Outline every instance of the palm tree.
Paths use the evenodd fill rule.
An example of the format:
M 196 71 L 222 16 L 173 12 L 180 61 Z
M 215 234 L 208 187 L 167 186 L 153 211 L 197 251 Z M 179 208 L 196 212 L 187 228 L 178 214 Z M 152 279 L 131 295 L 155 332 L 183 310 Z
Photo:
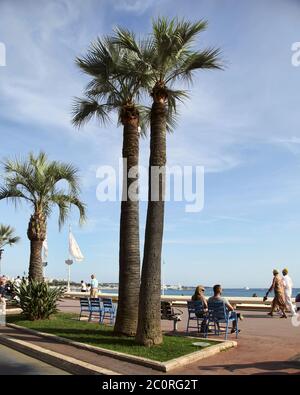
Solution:
M 128 76 L 124 78 L 121 74 L 122 62 L 130 60 L 130 52 L 119 49 L 108 37 L 102 40 L 98 39 L 89 49 L 85 57 L 76 59 L 77 66 L 92 78 L 87 86 L 84 99 L 76 98 L 73 111 L 73 125 L 80 126 L 94 116 L 103 124 L 108 120 L 110 112 L 118 112 L 118 123 L 123 126 L 123 145 L 122 149 L 123 165 L 123 189 L 121 207 L 119 244 L 119 295 L 116 322 L 114 332 L 130 336 L 135 335 L 137 326 L 139 289 L 140 285 L 140 252 L 139 229 L 139 206 L 137 190 L 135 196 L 130 195 L 131 186 L 139 180 L 137 172 L 132 179 L 128 177 L 128 172 L 132 169 L 137 168 L 139 161 L 139 129 L 142 125 L 141 118 L 143 112 L 141 107 L 134 102 L 139 99 L 139 80 Z
M 20 238 L 20 237 L 14 235 L 15 231 L 16 230 L 12 227 L 7 225 L 0 224 L 0 276 L 1 274 L 1 263 L 2 255 L 4 246 L 9 245 L 11 246 L 19 242 Z
M 80 201 L 79 196 L 80 189 L 77 169 L 71 165 L 56 161 L 49 161 L 45 153 L 41 152 L 36 156 L 30 153 L 27 159 L 23 160 L 16 159 L 12 160 L 7 159 L 3 162 L 4 176 L 4 182 L 0 189 L 0 200 L 7 199 L 16 204 L 21 201 L 25 201 L 31 206 L 33 213 L 30 218 L 27 233 L 30 245 L 29 278 L 38 281 L 43 281 L 42 256 L 42 246 L 46 236 L 46 224 L 54 206 L 57 206 L 59 210 L 59 229 L 63 225 L 68 215 L 71 206 L 76 206 L 79 210 L 80 218 L 80 222 L 83 222 L 85 218 L 85 205 Z M 64 182 L 69 186 L 67 190 L 58 184 Z
M 221 65 L 219 61 L 219 49 L 210 48 L 199 51 L 192 50 L 192 44 L 199 34 L 207 28 L 207 21 L 201 21 L 194 23 L 174 19 L 169 21 L 163 17 L 153 22 L 153 30 L 151 38 L 143 42 L 137 42 L 134 34 L 125 29 L 116 29 L 115 42 L 128 50 L 134 52 L 143 68 L 128 69 L 128 74 L 135 72 L 138 76 L 141 72 L 144 77 L 142 82 L 152 98 L 152 104 L 150 118 L 151 123 L 148 203 L 140 293 L 138 326 L 136 339 L 138 343 L 148 346 L 162 343 L 160 323 L 161 277 L 161 258 L 164 218 L 164 198 L 165 194 L 163 182 L 166 162 L 166 133 L 168 126 L 167 120 L 175 115 L 177 102 L 182 101 L 188 96 L 185 91 L 173 89 L 175 81 L 192 82 L 194 70 L 203 69 L 220 69 Z M 152 167 L 159 167 L 161 172 L 158 183 L 151 173 Z M 157 200 L 153 201 L 152 196 L 158 196 Z

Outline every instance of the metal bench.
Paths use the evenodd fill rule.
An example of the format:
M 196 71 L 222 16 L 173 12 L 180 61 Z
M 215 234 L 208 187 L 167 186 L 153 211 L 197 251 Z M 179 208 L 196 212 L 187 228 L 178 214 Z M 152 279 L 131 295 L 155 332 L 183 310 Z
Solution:
M 101 302 L 99 298 L 91 298 L 89 299 L 90 305 L 90 310 L 89 319 L 87 320 L 91 321 L 92 320 L 94 315 L 98 316 L 99 318 L 99 323 L 102 322 L 103 316 L 103 310 L 101 306 Z
M 171 302 L 163 301 L 161 303 L 161 318 L 162 320 L 166 320 L 173 321 L 174 326 L 173 329 L 174 332 L 177 331 L 177 325 L 180 320 L 181 322 L 181 316 L 183 313 L 180 309 L 176 308 L 173 307 Z
M 90 306 L 89 299 L 87 298 L 80 298 L 80 310 L 79 321 L 85 312 L 86 313 L 89 315 L 90 315 Z
M 111 298 L 101 298 L 102 303 L 103 305 L 101 322 L 103 323 L 105 318 L 109 318 L 111 326 L 112 325 L 113 325 L 115 320 L 116 314 L 116 308 L 114 304 L 113 303 Z

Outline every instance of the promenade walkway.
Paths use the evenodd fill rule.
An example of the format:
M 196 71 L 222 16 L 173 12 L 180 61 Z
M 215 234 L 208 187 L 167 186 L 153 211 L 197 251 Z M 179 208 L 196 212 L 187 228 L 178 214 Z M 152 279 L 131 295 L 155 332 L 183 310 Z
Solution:
M 244 312 L 245 320 L 240 324 L 241 332 L 238 341 L 238 347 L 197 362 L 180 369 L 171 371 L 170 374 L 193 374 L 198 375 L 207 374 L 211 375 L 222 374 L 282 374 L 295 374 L 300 375 L 300 326 L 294 327 L 289 319 L 271 318 L 260 312 Z M 8 328 L 0 328 L 0 335 L 4 333 L 16 338 L 28 341 L 39 346 L 118 373 L 125 374 L 163 374 L 151 369 L 97 354 L 89 351 L 78 349 L 70 345 L 58 343 L 54 340 L 45 338 Z M 60 310 L 64 312 L 79 312 L 78 301 L 69 299 L 60 303 Z M 186 309 L 183 307 L 184 313 L 183 321 L 179 323 L 179 331 L 184 331 L 186 326 Z M 172 328 L 172 322 L 162 321 L 162 329 L 169 332 Z
M 245 320 L 239 323 L 241 331 L 238 341 L 238 347 L 200 361 L 183 369 L 171 371 L 172 374 L 263 374 L 300 374 L 300 325 L 297 327 L 293 326 L 290 319 L 282 319 L 278 316 L 270 317 L 264 312 L 247 311 L 243 313 Z M 78 306 L 79 302 L 75 300 L 68 299 L 61 301 L 60 310 L 67 312 L 79 312 Z M 185 308 L 180 308 L 184 311 L 183 320 L 178 324 L 179 331 L 185 331 L 187 320 L 187 312 Z M 162 327 L 164 331 L 170 331 L 172 328 L 172 322 L 162 321 Z
M 18 352 L 0 344 L 0 375 L 68 375 L 65 371 L 44 363 L 36 359 L 27 356 L 22 353 Z

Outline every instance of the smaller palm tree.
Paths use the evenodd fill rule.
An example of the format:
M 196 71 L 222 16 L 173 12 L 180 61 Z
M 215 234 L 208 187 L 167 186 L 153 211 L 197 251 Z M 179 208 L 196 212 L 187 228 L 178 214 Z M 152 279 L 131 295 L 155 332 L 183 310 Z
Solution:
M 59 210 L 59 229 L 62 226 L 67 218 L 71 206 L 76 206 L 79 210 L 81 223 L 85 218 L 85 205 L 80 201 L 79 196 L 80 189 L 78 175 L 78 170 L 71 165 L 56 161 L 49 161 L 46 154 L 42 152 L 36 156 L 30 153 L 27 159 L 23 161 L 17 160 L 5 160 L 3 164 L 4 170 L 4 183 L 0 190 L 0 200 L 7 199 L 16 204 L 22 201 L 26 202 L 33 208 L 33 213 L 30 218 L 27 233 L 30 244 L 29 278 L 38 281 L 42 281 L 43 277 L 42 260 L 42 246 L 46 236 L 46 231 L 47 221 L 54 207 L 57 206 Z M 67 184 L 67 189 L 63 188 L 64 184 Z
M 0 275 L 1 273 L 1 262 L 2 254 L 4 250 L 2 249 L 7 245 L 12 246 L 18 242 L 19 242 L 20 238 L 20 237 L 14 235 L 15 231 L 15 230 L 12 226 L 0 224 Z
M 9 245 L 11 246 L 19 242 L 20 238 L 20 237 L 14 235 L 15 230 L 13 227 L 6 225 L 0 224 L 0 248 L 2 249 L 4 246 Z

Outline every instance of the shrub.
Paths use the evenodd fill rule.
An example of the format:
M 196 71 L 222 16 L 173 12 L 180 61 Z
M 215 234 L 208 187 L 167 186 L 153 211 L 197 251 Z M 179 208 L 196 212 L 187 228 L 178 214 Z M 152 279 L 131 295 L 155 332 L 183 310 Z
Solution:
M 16 296 L 18 297 L 20 306 L 26 319 L 32 320 L 40 320 L 47 319 L 54 313 L 58 312 L 57 303 L 60 299 L 65 291 L 65 287 L 56 287 L 51 289 L 47 283 L 30 280 L 28 284 L 24 281 L 21 284 L 18 290 L 16 290 Z

